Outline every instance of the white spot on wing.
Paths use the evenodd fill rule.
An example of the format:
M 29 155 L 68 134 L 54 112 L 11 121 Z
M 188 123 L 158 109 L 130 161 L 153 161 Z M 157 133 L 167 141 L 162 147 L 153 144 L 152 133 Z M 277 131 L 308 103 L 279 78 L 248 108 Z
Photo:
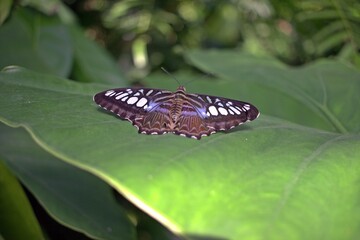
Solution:
M 141 89 L 138 91 L 141 92 L 143 95 L 143 91 L 145 90 Z
M 220 113 L 220 114 L 224 115 L 228 115 L 228 111 L 224 108 L 223 107 L 219 107 L 218 110 Z
M 210 97 L 208 96 L 206 96 L 206 100 L 207 99 L 209 103 L 212 103 L 212 101 Z
M 243 110 L 238 106 L 233 106 L 241 112 Z
M 127 103 L 129 104 L 133 104 L 138 101 L 138 98 L 136 97 L 132 97 L 128 99 Z
M 141 95 L 140 92 L 136 92 L 133 96 L 140 96 Z
M 110 90 L 106 92 L 105 95 L 106 96 L 108 96 L 112 94 L 113 93 L 115 92 L 112 90 Z
M 237 114 L 239 115 L 240 113 L 240 111 L 234 107 L 232 106 L 228 107 Z
M 136 104 L 137 107 L 142 107 L 147 103 L 147 99 L 143 97 L 143 98 L 140 99 Z
M 147 96 L 148 96 L 154 91 L 152 89 L 148 91 L 146 95 Z
M 120 100 L 123 101 L 123 102 L 127 100 L 128 98 L 128 96 L 126 96 Z
M 122 94 L 115 97 L 116 100 L 118 100 L 128 95 L 128 93 L 122 93 Z
M 250 110 L 250 105 L 246 104 L 243 106 L 246 110 Z
M 218 112 L 215 106 L 210 106 L 208 109 L 211 115 L 217 116 L 218 114 Z

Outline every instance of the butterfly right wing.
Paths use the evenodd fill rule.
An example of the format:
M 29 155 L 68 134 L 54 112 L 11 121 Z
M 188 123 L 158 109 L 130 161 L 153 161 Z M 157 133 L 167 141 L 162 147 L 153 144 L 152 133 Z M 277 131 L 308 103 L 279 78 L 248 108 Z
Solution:
M 255 119 L 259 116 L 259 112 L 256 107 L 249 103 L 236 100 L 219 97 L 212 96 L 199 94 L 186 94 L 189 100 L 197 111 L 199 116 L 203 121 L 210 133 L 214 133 L 218 131 L 222 131 L 231 129 L 235 127 L 248 121 L 251 121 Z

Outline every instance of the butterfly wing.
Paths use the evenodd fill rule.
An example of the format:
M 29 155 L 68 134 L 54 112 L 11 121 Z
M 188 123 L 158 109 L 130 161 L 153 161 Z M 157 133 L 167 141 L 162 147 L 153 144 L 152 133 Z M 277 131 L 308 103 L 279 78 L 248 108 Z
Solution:
M 171 100 L 173 93 L 169 91 L 157 89 L 135 88 L 120 88 L 116 89 L 112 89 L 98 93 L 94 97 L 94 101 L 101 107 L 118 115 L 122 119 L 130 121 L 133 125 L 137 127 L 140 133 L 151 134 L 162 134 L 167 132 L 170 122 L 168 105 Z
M 171 121 L 170 117 L 169 108 L 169 103 L 166 101 L 155 107 L 145 115 L 141 118 L 135 119 L 134 123 L 133 124 L 138 127 L 139 131 L 139 133 L 148 134 L 164 134 L 169 132 L 170 130 Z
M 230 99 L 212 96 L 197 94 L 186 94 L 180 87 L 179 93 L 173 93 L 169 91 L 157 89 L 135 88 L 119 88 L 117 89 L 112 89 L 99 93 L 94 96 L 94 101 L 103 108 L 116 114 L 121 118 L 129 121 L 138 128 L 139 133 L 152 134 L 163 134 L 168 132 L 172 132 L 178 135 L 199 139 L 203 136 L 207 136 L 218 131 L 228 130 L 247 121 L 251 121 L 258 117 L 259 113 L 256 107 L 248 103 Z M 175 102 L 179 100 L 181 97 L 181 113 L 175 122 L 172 118 L 175 114 L 170 112 L 176 106 Z
M 211 133 L 215 131 L 211 128 L 209 128 L 204 120 L 199 114 L 197 110 L 190 101 L 185 101 L 183 104 L 182 109 L 182 113 L 179 118 L 177 124 L 177 126 L 174 132 L 174 134 L 175 134 L 187 137 L 191 137 L 196 139 L 200 139 L 203 136 L 207 136 L 211 134 Z
M 231 129 L 237 126 L 246 122 L 251 121 L 255 119 L 259 116 L 259 112 L 257 108 L 250 103 L 224 98 L 218 97 L 199 94 L 187 94 L 190 103 L 196 111 L 204 126 L 207 130 L 202 134 L 207 135 L 214 133 L 218 131 L 223 131 Z

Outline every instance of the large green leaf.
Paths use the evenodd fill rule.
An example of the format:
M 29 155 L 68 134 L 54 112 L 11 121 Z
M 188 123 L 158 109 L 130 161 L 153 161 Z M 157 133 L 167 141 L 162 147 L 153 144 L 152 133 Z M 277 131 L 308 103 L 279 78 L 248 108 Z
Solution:
M 360 177 L 360 135 L 340 134 L 294 124 L 265 114 L 252 123 L 239 127 L 228 133 L 219 133 L 198 141 L 172 135 L 156 136 L 138 135 L 132 125 L 98 109 L 90 98 L 100 88 L 61 80 L 53 77 L 22 70 L 11 69 L 0 74 L 0 120 L 12 126 L 23 126 L 30 132 L 37 143 L 53 155 L 90 172 L 105 180 L 140 208 L 174 231 L 189 235 L 198 235 L 204 238 L 216 237 L 234 239 L 353 239 L 360 234 L 360 205 L 358 200 L 360 195 L 358 184 Z M 271 84 L 257 80 L 250 94 L 242 81 L 216 80 L 210 83 L 203 81 L 194 82 L 191 88 L 196 92 L 208 93 L 241 99 L 262 105 L 254 95 L 261 94 L 270 101 L 275 99 L 274 88 L 263 88 Z M 291 102 L 292 109 L 287 101 L 277 101 L 271 106 L 279 113 L 281 109 L 290 116 L 295 112 L 314 113 L 312 106 L 298 103 L 298 97 Z M 350 93 L 344 99 L 344 94 L 328 94 L 327 100 L 343 106 L 350 98 L 353 110 L 358 99 Z M 292 70 L 280 69 L 269 68 L 266 76 L 272 76 L 275 83 L 280 77 L 288 87 L 287 75 L 293 76 Z M 325 88 L 330 92 L 342 91 L 336 83 L 323 81 Z M 172 83 L 167 76 L 158 77 L 158 87 Z M 346 75 L 354 79 L 359 78 L 359 72 L 351 71 Z M 332 68 L 337 68 L 341 77 L 344 66 L 332 63 Z M 280 100 L 288 97 L 279 88 L 276 93 L 282 94 Z M 323 93 L 323 88 L 312 88 L 316 93 Z M 323 69 L 323 63 L 309 67 Z M 249 72 L 245 79 L 257 79 Z M 318 124 L 328 121 L 318 117 Z M 255 69 L 259 62 L 247 67 Z M 309 74 L 303 68 L 300 73 Z M 317 119 L 311 115 L 304 115 L 310 118 Z M 354 83 L 351 89 L 359 86 Z M 352 117 L 358 118 L 357 112 Z M 344 80 L 343 85 L 350 84 Z M 300 84 L 299 89 L 306 86 Z M 325 72 L 319 71 L 320 76 Z
M 111 58 L 108 53 L 93 42 L 85 37 L 83 32 L 73 25 L 70 29 L 73 40 L 74 46 L 74 62 L 73 77 L 79 81 L 84 82 L 93 82 L 113 84 L 117 84 L 119 85 L 125 82 L 118 67 Z
M 43 150 L 31 140 L 30 136 L 23 129 L 13 129 L 0 124 L 0 152 L 2 157 L 5 162 L 16 175 L 35 196 L 48 212 L 56 219 L 65 225 L 84 233 L 97 239 L 135 239 L 135 229 L 113 196 L 111 188 L 94 176 L 71 166 L 57 159 L 53 156 Z M 34 237 L 23 231 L 18 228 L 16 232 L 24 234 L 22 239 L 39 239 L 39 237 Z M 9 217 L 5 223 L 9 224 L 11 219 Z M 13 210 L 12 215 L 16 216 Z
M 0 51 L 1 55 L 0 62 L 0 68 L 10 65 L 18 65 L 38 71 L 66 77 L 70 73 L 72 65 L 73 51 L 70 35 L 66 26 L 56 17 L 47 17 L 36 13 L 27 9 L 19 8 L 14 11 L 9 21 L 0 27 Z
M 120 85 L 125 82 L 119 69 L 106 51 L 98 46 L 96 43 L 86 38 L 81 29 L 75 25 L 66 24 L 58 17 L 47 17 L 35 11 L 31 11 L 27 8 L 23 8 L 19 7 L 8 22 L 0 27 L 0 51 L 1 55 L 0 62 L 0 69 L 10 65 L 16 65 L 45 73 L 66 77 L 71 76 L 74 80 L 82 82 L 94 82 Z M 43 5 L 44 9 L 49 9 L 54 6 L 58 6 L 60 10 L 65 11 L 61 2 L 56 2 Z M 31 3 L 40 6 L 40 2 L 34 1 Z

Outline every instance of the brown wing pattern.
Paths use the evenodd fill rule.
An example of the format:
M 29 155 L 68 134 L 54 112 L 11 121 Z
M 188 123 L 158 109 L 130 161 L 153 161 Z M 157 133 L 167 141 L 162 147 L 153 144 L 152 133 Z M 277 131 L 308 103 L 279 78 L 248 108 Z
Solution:
M 204 121 L 200 116 L 195 107 L 190 104 L 192 103 L 187 103 L 185 102 L 182 108 L 182 114 L 179 118 L 174 133 L 175 134 L 183 136 L 190 137 L 197 139 L 199 139 L 203 136 L 207 136 L 214 132 L 214 129 L 208 127 Z
M 171 132 L 170 125 L 171 127 L 171 122 L 169 110 L 168 103 L 164 103 L 159 105 L 151 111 L 149 112 L 144 116 L 134 120 L 133 125 L 137 127 L 139 131 L 139 133 L 148 134 L 164 134 L 170 132 Z

